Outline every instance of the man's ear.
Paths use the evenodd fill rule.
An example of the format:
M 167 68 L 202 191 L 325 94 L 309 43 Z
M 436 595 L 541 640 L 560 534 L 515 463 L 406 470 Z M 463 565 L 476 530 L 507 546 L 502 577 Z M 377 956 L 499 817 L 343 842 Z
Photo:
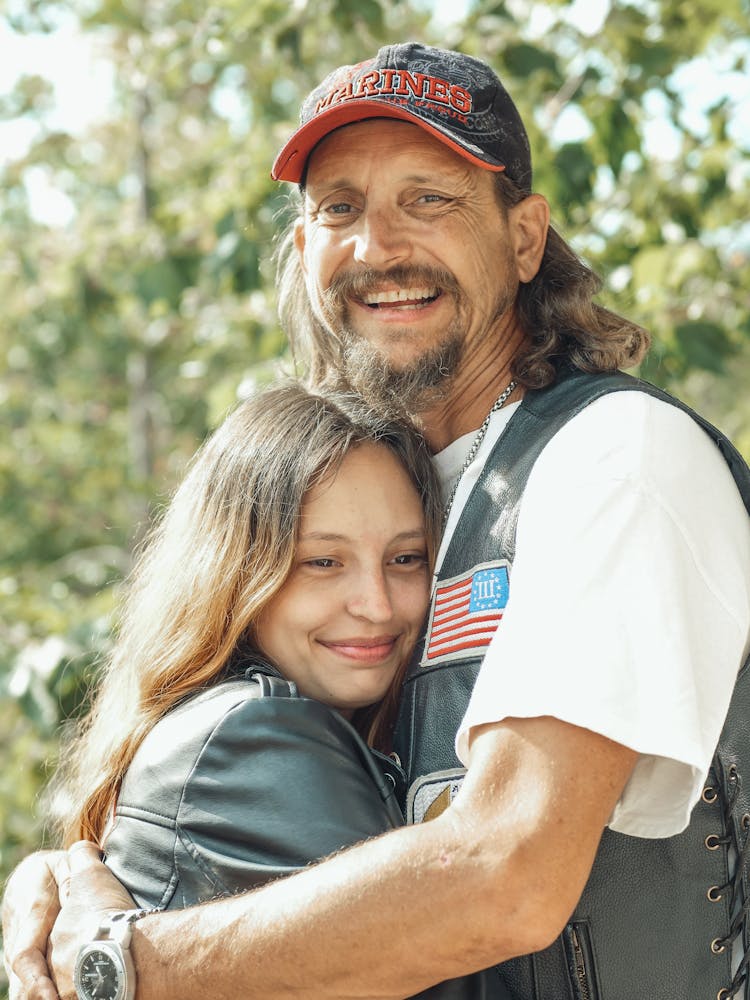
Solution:
M 306 242 L 304 226 L 304 219 L 298 218 L 294 225 L 293 234 L 293 241 L 299 257 L 300 265 L 304 274 L 307 275 L 307 271 L 304 251 L 305 251 Z
M 532 194 L 508 210 L 508 219 L 518 270 L 520 282 L 526 283 L 532 280 L 538 272 L 546 244 L 550 218 L 549 204 L 542 195 Z

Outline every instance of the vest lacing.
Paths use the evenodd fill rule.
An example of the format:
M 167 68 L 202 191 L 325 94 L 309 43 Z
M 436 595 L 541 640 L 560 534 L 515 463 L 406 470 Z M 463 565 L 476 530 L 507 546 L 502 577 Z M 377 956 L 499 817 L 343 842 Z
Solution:
M 716 1000 L 730 1000 L 737 996 L 750 977 L 750 951 L 747 946 L 747 928 L 750 911 L 750 893 L 746 896 L 743 881 L 743 876 L 750 851 L 750 813 L 745 813 L 737 823 L 735 814 L 739 803 L 742 779 L 735 764 L 731 764 L 727 770 L 727 777 L 723 825 L 726 832 L 723 836 L 709 835 L 705 842 L 708 850 L 733 847 L 736 853 L 736 861 L 733 872 L 725 884 L 711 887 L 707 894 L 710 901 L 719 901 L 725 892 L 729 892 L 729 910 L 731 921 L 727 935 L 712 940 L 711 949 L 716 955 L 731 947 L 738 938 L 743 942 L 743 953 L 730 985 L 720 990 Z M 704 800 L 710 802 L 719 797 L 715 789 L 709 787 L 704 790 Z

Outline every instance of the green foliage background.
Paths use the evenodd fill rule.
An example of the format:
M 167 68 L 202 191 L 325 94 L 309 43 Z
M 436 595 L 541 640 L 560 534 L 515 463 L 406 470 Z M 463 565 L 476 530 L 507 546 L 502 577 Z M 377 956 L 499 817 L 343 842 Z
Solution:
M 28 117 L 39 126 L 29 152 L 0 166 L 0 538 L 0 876 L 45 837 L 45 815 L 38 796 L 55 760 L 61 723 L 79 713 L 106 641 L 115 599 L 137 538 L 180 474 L 193 449 L 243 391 L 275 377 L 286 344 L 276 319 L 271 257 L 288 194 L 268 177 L 273 155 L 294 125 L 301 97 L 333 66 L 366 58 L 383 43 L 411 38 L 464 50 L 488 60 L 505 80 L 529 126 L 536 167 L 535 187 L 550 198 L 556 223 L 607 280 L 602 300 L 652 329 L 655 345 L 642 373 L 697 405 L 750 455 L 750 228 L 747 221 L 750 182 L 750 139 L 736 127 L 734 99 L 720 98 L 702 117 L 693 114 L 680 85 L 680 71 L 697 58 L 731 82 L 750 79 L 748 0 L 700 0 L 697 8 L 680 0 L 600 0 L 607 17 L 594 35 L 576 29 L 569 2 L 468 0 L 464 14 L 446 21 L 428 0 L 118 0 L 17 0 L 3 16 L 17 33 L 50 31 L 74 17 L 114 67 L 111 112 L 80 136 L 57 131 L 51 126 L 54 98 L 48 80 L 26 76 L 0 100 L 0 117 Z M 52 227 L 35 220 L 27 182 L 34 173 L 65 194 L 73 207 L 68 225 Z M 562 116 L 577 112 L 576 139 L 560 139 Z M 655 106 L 662 120 L 663 141 L 653 137 Z

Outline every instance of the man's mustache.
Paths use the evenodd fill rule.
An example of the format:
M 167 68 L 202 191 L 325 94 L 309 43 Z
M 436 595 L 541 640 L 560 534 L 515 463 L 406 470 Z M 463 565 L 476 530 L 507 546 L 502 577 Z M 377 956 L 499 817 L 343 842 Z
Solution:
M 461 289 L 452 273 L 444 269 L 420 265 L 398 265 L 386 270 L 380 270 L 372 268 L 351 269 L 337 273 L 323 294 L 325 304 L 330 308 L 340 307 L 346 304 L 346 300 L 353 298 L 361 299 L 392 285 L 402 289 L 425 288 L 458 297 Z

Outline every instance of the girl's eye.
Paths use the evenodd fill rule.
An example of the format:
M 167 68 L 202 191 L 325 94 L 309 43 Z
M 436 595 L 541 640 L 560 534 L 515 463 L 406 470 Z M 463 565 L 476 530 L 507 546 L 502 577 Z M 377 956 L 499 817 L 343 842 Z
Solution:
M 417 553 L 406 553 L 396 556 L 392 561 L 397 565 L 415 565 L 413 564 L 423 565 L 426 561 L 425 555 Z
M 337 565 L 336 561 L 333 559 L 320 557 L 322 558 L 311 559 L 306 561 L 306 565 L 312 566 L 318 568 L 331 568 Z

